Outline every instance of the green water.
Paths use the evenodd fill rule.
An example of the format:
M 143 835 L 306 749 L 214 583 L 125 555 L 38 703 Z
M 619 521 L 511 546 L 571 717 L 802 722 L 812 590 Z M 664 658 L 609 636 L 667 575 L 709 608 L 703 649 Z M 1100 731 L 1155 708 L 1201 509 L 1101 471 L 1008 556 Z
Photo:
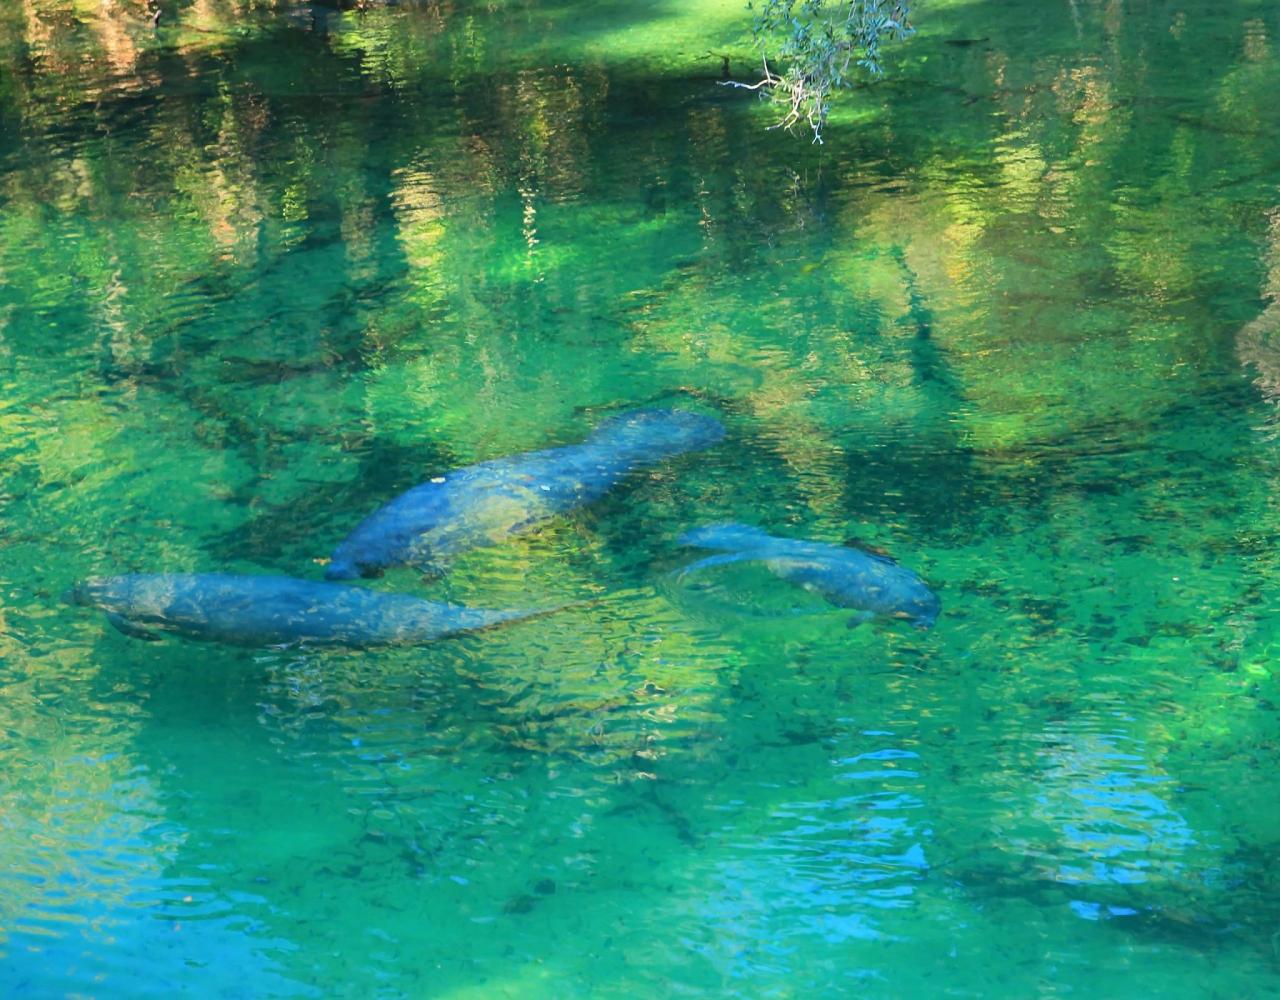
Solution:
M 769 130 L 769 108 L 718 83 L 721 52 L 744 78 L 753 58 L 738 0 L 674 4 L 409 2 L 366 12 L 201 0 L 169 6 L 157 33 L 128 4 L 29 0 L 0 7 L 0 986 L 4 996 L 703 997 L 1268 997 L 1280 994 L 1280 619 L 1280 134 L 1280 12 L 1269 2 L 932 1 L 880 85 L 843 100 L 821 146 Z M 397 569 L 370 586 L 501 608 L 591 599 L 559 615 L 412 650 L 321 653 L 130 640 L 58 595 L 79 577 L 112 572 L 273 572 L 320 578 L 324 556 L 364 515 L 401 490 L 454 466 L 581 438 L 611 412 L 667 404 L 719 415 L 727 440 L 631 477 L 604 501 L 502 546 L 469 554 L 438 580 Z M 945 610 L 931 632 L 885 622 L 858 627 L 767 574 L 716 570 L 691 587 L 674 573 L 695 556 L 675 541 L 691 525 L 730 518 L 833 543 L 857 536 L 892 553 L 936 587 Z

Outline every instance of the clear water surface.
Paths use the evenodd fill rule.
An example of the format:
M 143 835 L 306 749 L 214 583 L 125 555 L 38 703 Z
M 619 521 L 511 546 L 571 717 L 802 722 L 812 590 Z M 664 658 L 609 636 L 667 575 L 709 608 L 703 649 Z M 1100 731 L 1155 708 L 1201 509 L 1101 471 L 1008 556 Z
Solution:
M 1266 997 L 1280 994 L 1280 574 L 1280 105 L 1280 9 L 1262 0 L 931 1 L 883 82 L 843 101 L 821 146 L 771 130 L 769 108 L 718 83 L 722 66 L 747 79 L 754 61 L 739 2 L 406 2 L 359 11 L 320 4 L 178 0 L 154 31 L 129 0 L 25 0 L 0 6 L 0 983 L 4 996 L 698 997 Z M 334 543 L 385 498 L 449 467 L 580 438 L 609 413 L 637 406 L 684 405 L 722 418 L 726 441 L 631 477 L 604 501 L 506 545 L 470 554 L 438 580 L 400 569 L 368 585 L 495 607 L 591 600 L 556 616 L 411 650 L 324 653 L 131 640 L 58 595 L 83 575 L 131 571 L 282 572 L 316 579 Z M 728 567 L 680 582 L 682 529 L 729 517 L 832 543 L 856 537 L 889 551 L 936 586 L 945 610 L 932 632 L 885 622 L 857 627 L 767 574 Z

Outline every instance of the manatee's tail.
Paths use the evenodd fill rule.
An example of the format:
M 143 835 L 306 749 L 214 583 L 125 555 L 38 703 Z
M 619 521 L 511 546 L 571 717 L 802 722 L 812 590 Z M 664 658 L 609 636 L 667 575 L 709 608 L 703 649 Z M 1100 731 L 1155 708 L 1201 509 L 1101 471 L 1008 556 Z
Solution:
M 712 416 L 685 410 L 650 409 L 630 411 L 610 417 L 600 423 L 590 436 L 592 441 L 633 451 L 636 455 L 656 458 L 709 447 L 724 438 L 725 432 L 723 424 Z
M 576 608 L 592 606 L 600 603 L 600 597 L 572 601 L 559 605 L 535 609 L 502 609 L 456 608 L 460 613 L 459 631 L 474 631 L 519 622 L 529 621 L 554 615 Z
M 728 522 L 695 528 L 681 535 L 678 540 L 680 544 L 702 548 L 734 552 L 757 548 L 775 539 L 762 529 L 739 523 Z

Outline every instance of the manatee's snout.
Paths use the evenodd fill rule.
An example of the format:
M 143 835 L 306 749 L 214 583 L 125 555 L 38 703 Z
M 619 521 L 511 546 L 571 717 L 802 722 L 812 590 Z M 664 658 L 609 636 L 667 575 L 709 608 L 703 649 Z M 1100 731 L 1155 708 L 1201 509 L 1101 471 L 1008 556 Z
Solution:
M 941 610 L 941 605 L 935 594 L 930 594 L 928 600 L 922 602 L 915 614 L 915 626 L 922 630 L 928 630 L 933 627 Z
M 66 604 L 86 606 L 95 604 L 95 595 L 101 588 L 101 582 L 95 578 L 90 578 L 73 584 L 62 593 L 61 600 Z

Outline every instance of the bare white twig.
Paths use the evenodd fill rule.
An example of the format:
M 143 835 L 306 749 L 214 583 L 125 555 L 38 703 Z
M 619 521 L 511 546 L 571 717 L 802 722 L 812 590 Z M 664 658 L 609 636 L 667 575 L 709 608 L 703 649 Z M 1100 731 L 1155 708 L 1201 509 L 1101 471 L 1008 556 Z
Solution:
M 748 84 L 737 81 L 728 80 L 724 81 L 719 81 L 721 85 L 754 91 L 766 86 L 775 86 L 781 83 L 782 79 L 772 74 L 767 64 L 767 58 L 762 58 L 764 74 L 763 78 L 755 84 Z
M 780 55 L 788 67 L 781 74 L 773 72 L 764 61 L 764 77 L 753 84 L 722 80 L 725 85 L 756 92 L 779 107 L 780 119 L 773 127 L 790 130 L 803 121 L 813 132 L 813 142 L 820 143 L 834 93 L 850 85 L 850 74 L 864 69 L 873 79 L 881 74 L 880 55 L 882 41 L 905 38 L 914 32 L 909 20 L 909 0 L 760 0 L 760 13 L 754 30 L 758 45 L 772 38 L 781 44 Z

